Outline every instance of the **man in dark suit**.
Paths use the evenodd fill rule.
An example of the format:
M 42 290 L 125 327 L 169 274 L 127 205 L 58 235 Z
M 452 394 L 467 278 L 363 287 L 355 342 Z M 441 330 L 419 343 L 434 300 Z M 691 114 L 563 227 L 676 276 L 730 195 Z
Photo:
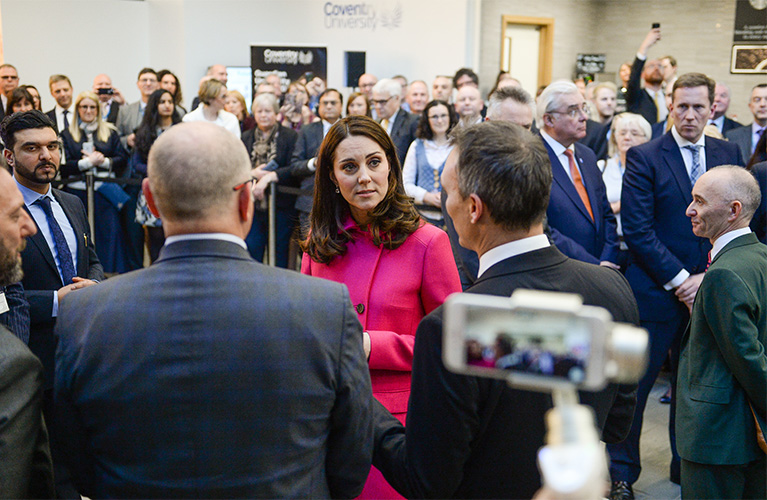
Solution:
M 26 209 L 35 221 L 38 231 L 30 237 L 22 256 L 24 275 L 22 283 L 26 297 L 30 305 L 30 330 L 29 347 L 43 364 L 45 378 L 44 382 L 43 411 L 47 422 L 53 428 L 54 417 L 52 410 L 55 348 L 57 341 L 53 333 L 61 301 L 72 292 L 92 285 L 104 278 L 103 269 L 96 254 L 82 201 L 75 196 L 52 188 L 50 184 L 58 173 L 61 156 L 60 145 L 52 121 L 39 110 L 13 114 L 3 121 L 0 130 L 5 145 L 4 156 L 8 165 L 13 168 L 16 185 L 23 195 Z M 51 430 L 51 447 L 56 468 L 57 495 L 71 497 L 76 495 L 69 482 L 67 472 L 59 467 L 61 462 L 57 444 L 57 435 Z
M 722 166 L 704 173 L 692 189 L 693 200 L 687 210 L 694 234 L 709 240 L 712 245 L 710 265 L 701 284 L 692 309 L 691 320 L 682 340 L 677 391 L 677 429 L 679 454 L 682 458 L 681 476 L 682 498 L 767 498 L 767 458 L 757 443 L 756 434 L 767 431 L 767 308 L 767 249 L 749 229 L 749 222 L 760 201 L 759 185 L 748 172 L 736 166 Z
M 72 121 L 76 119 L 75 112 L 73 105 L 73 90 L 70 79 L 67 76 L 59 74 L 55 74 L 49 77 L 49 86 L 50 92 L 56 103 L 55 107 L 46 113 L 53 123 L 56 131 L 60 134 L 63 130 L 67 128 Z
M 653 28 L 648 33 L 640 46 L 632 66 L 627 88 L 626 97 L 627 111 L 640 114 L 651 124 L 665 120 L 669 112 L 664 105 L 663 84 L 664 80 L 661 61 L 656 59 L 647 61 L 647 52 L 661 37 L 660 28 Z M 640 83 L 644 79 L 644 89 Z
M 742 157 L 747 161 L 755 151 L 756 145 L 767 127 L 767 83 L 763 83 L 755 86 L 752 90 L 748 105 L 754 119 L 752 124 L 733 129 L 727 132 L 725 136 L 729 141 L 737 144 L 740 149 Z
M 709 122 L 716 126 L 720 133 L 725 134 L 731 130 L 737 128 L 742 127 L 742 124 L 727 117 L 725 113 L 729 110 L 731 92 L 729 86 L 721 82 L 717 82 L 715 88 L 715 98 L 712 116 Z
M 714 81 L 702 74 L 688 72 L 674 83 L 671 115 L 675 126 L 661 138 L 629 149 L 623 183 L 621 209 L 624 238 L 630 250 L 630 259 L 626 273 L 638 302 L 643 327 L 649 331 L 651 349 L 648 370 L 639 384 L 634 422 L 629 436 L 623 443 L 608 446 L 611 457 L 611 475 L 616 495 L 623 491 L 623 498 L 632 498 L 631 486 L 637 479 L 641 471 L 639 444 L 643 413 L 647 397 L 671 348 L 672 386 L 675 379 L 679 341 L 689 318 L 689 311 L 706 268 L 707 254 L 711 247 L 707 241 L 693 234 L 684 211 L 692 200 L 691 189 L 698 177 L 709 168 L 724 164 L 743 165 L 737 146 L 723 141 L 707 137 L 703 133 L 709 117 L 714 99 Z M 674 441 L 674 396 L 673 391 L 670 418 L 670 439 L 673 458 L 670 473 L 672 481 L 679 482 L 679 462 Z
M 415 133 L 418 125 L 419 117 L 411 114 L 401 109 L 402 95 L 402 87 L 397 81 L 390 79 L 381 79 L 373 87 L 371 100 L 381 125 L 390 136 L 394 144 L 399 162 L 403 164 L 410 145 L 415 138 Z
M 0 423 L 0 496 L 7 498 L 50 498 L 54 495 L 53 484 L 53 475 L 47 434 L 42 416 L 42 364 L 22 342 L 2 326 L 0 326 Z M 0 287 L 20 281 L 22 277 L 21 254 L 25 239 L 36 232 L 34 222 L 24 209 L 24 201 L 12 178 L 4 169 L 0 169 Z
M 157 73 L 151 68 L 143 68 L 139 71 L 136 85 L 140 92 L 140 99 L 133 103 L 121 106 L 119 110 L 116 126 L 120 135 L 121 141 L 124 148 L 131 150 L 135 144 L 135 132 L 141 123 L 148 100 L 152 93 L 159 88 L 159 83 L 157 77 Z
M 10 98 L 12 93 L 19 85 L 19 79 L 17 70 L 12 64 L 2 64 L 0 67 L 0 121 L 4 118 L 9 98 Z
M 340 118 L 343 107 L 341 92 L 331 88 L 324 91 L 319 98 L 318 113 L 322 122 L 316 122 L 303 126 L 299 132 L 291 162 L 291 176 L 301 179 L 300 189 L 307 191 L 312 191 L 314 187 L 314 173 L 316 169 L 315 162 L 320 145 L 331 126 Z M 298 212 L 302 239 L 309 226 L 309 215 L 311 211 L 313 200 L 312 194 L 298 196 L 295 206 Z
M 584 137 L 587 117 L 586 103 L 575 85 L 567 80 L 551 83 L 540 95 L 538 101 L 538 123 L 542 126 L 540 136 L 550 158 L 553 181 L 547 216 L 554 243 L 565 255 L 586 262 L 617 268 L 618 241 L 615 216 L 607 199 L 606 190 L 592 150 L 576 142 Z
M 362 331 L 344 285 L 262 265 L 250 259 L 243 240 L 250 227 L 254 210 L 250 161 L 241 141 L 222 128 L 209 123 L 195 122 L 176 125 L 160 136 L 150 152 L 144 190 L 150 208 L 161 217 L 167 239 L 157 262 L 152 267 L 107 280 L 95 294 L 80 290 L 64 303 L 56 330 L 61 339 L 57 353 L 56 408 L 60 425 L 70 429 L 63 444 L 77 485 L 90 497 L 352 498 L 360 493 L 370 469 L 372 449 L 371 387 L 362 341 Z
M 407 498 L 531 498 L 541 484 L 535 454 L 544 443 L 544 414 L 552 405 L 550 395 L 509 388 L 505 381 L 458 375 L 447 371 L 442 362 L 442 307 L 425 317 L 418 328 L 413 361 L 413 377 L 406 429 L 379 404 L 376 409 L 374 464 L 392 486 Z M 505 296 L 520 288 L 579 293 L 587 304 L 606 307 L 617 321 L 638 322 L 637 307 L 626 280 L 615 270 L 571 260 L 550 244 L 542 229 L 552 177 L 548 157 L 539 139 L 517 125 L 499 122 L 487 122 L 461 130 L 443 172 L 443 190 L 447 190 L 447 207 L 463 244 L 480 255 L 479 279 L 467 292 Z M 610 443 L 620 440 L 628 430 L 633 406 L 633 387 L 611 385 L 601 392 L 581 394 L 582 400 L 594 408 L 601 438 Z

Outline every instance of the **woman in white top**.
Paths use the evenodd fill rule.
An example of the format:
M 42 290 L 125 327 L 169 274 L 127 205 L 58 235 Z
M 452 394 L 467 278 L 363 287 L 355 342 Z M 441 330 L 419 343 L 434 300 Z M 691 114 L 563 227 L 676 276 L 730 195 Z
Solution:
M 423 219 L 442 228 L 443 222 L 443 216 L 441 212 L 441 182 L 440 177 L 447 158 L 453 147 L 449 142 L 448 134 L 458 122 L 458 117 L 454 110 L 445 100 L 432 100 L 426 106 L 421 116 L 416 134 L 416 139 L 410 146 L 403 165 L 403 179 L 406 193 L 413 198 Z
M 239 121 L 234 114 L 225 111 L 225 99 L 227 92 L 227 88 L 223 83 L 216 79 L 210 79 L 202 83 L 199 93 L 200 105 L 194 110 L 183 117 L 182 122 L 205 121 L 210 122 L 223 127 L 234 135 L 239 139 L 241 135 Z
M 626 153 L 631 147 L 646 143 L 652 138 L 651 125 L 640 115 L 632 113 L 622 113 L 614 116 L 612 121 L 608 149 L 608 158 L 606 162 L 600 160 L 599 165 L 602 171 L 603 179 L 606 189 L 607 197 L 616 216 L 617 226 L 617 232 L 620 238 L 621 253 L 619 257 L 621 268 L 625 269 L 628 257 L 627 248 L 622 238 L 621 213 L 621 202 L 622 180 L 626 165 Z

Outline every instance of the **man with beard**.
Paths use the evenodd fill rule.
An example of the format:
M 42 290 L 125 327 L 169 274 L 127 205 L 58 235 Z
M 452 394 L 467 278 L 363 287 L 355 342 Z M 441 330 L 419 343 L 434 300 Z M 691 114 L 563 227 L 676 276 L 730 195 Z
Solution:
M 38 229 L 37 234 L 30 235 L 30 243 L 22 253 L 24 276 L 22 283 L 30 308 L 31 325 L 29 347 L 44 365 L 43 410 L 48 425 L 52 426 L 54 356 L 57 342 L 53 332 L 61 300 L 72 291 L 92 285 L 104 279 L 103 269 L 96 254 L 83 204 L 76 196 L 54 189 L 49 185 L 58 173 L 61 157 L 61 146 L 53 122 L 41 112 L 36 110 L 15 114 L 6 118 L 0 126 L 0 134 L 5 145 L 4 156 L 8 165 L 13 168 L 16 184 L 23 197 L 26 211 L 31 215 Z M 57 494 L 72 497 L 76 494 L 69 484 L 67 472 L 56 468 Z M 58 464 L 56 436 L 51 435 L 54 461 Z
M 0 465 L 0 495 L 9 498 L 51 498 L 53 494 L 53 476 L 47 435 L 41 414 L 42 398 L 42 364 L 24 344 L 7 330 L 0 325 L 0 408 Z M 25 238 L 36 233 L 35 225 L 25 209 L 24 201 L 12 178 L 4 169 L 0 169 L 0 286 L 20 281 L 22 277 L 21 253 L 25 245 Z
M 665 103 L 665 98 L 662 86 L 664 81 L 661 60 L 647 60 L 647 52 L 651 46 L 661 39 L 660 28 L 653 28 L 648 33 L 640 46 L 631 69 L 626 95 L 627 110 L 641 115 L 651 124 L 665 120 L 668 114 L 668 109 Z M 641 88 L 640 77 L 644 79 L 645 87 Z

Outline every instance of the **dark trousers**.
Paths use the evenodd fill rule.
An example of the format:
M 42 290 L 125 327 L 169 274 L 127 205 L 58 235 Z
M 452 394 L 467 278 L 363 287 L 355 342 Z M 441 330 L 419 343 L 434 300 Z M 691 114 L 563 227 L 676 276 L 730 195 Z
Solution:
M 670 350 L 672 388 L 675 384 L 681 337 L 689 320 L 687 314 L 678 314 L 672 319 L 665 322 L 642 321 L 641 326 L 649 331 L 650 343 L 650 355 L 647 371 L 638 384 L 636 407 L 631 428 L 628 437 L 621 443 L 607 445 L 611 460 L 610 473 L 612 481 L 626 481 L 632 484 L 637 480 L 641 472 L 641 466 L 639 444 L 642 427 L 644 409 L 651 389 Z M 675 395 L 676 391 L 672 391 L 672 401 L 669 422 L 669 435 L 672 458 L 670 473 L 672 480 L 679 481 L 679 459 L 675 442 Z
M 275 242 L 276 266 L 282 268 L 287 268 L 290 242 L 295 225 L 295 211 L 290 208 L 277 208 L 275 212 L 275 221 L 276 225 L 275 230 Z M 253 258 L 259 262 L 263 262 L 265 250 L 268 243 L 269 226 L 268 219 L 268 212 L 259 210 L 255 210 L 252 226 L 245 240 L 249 252 Z
M 681 460 L 681 493 L 683 499 L 767 499 L 767 457 L 763 456 L 758 460 L 747 464 L 737 465 L 723 465 L 701 464 L 685 460 Z

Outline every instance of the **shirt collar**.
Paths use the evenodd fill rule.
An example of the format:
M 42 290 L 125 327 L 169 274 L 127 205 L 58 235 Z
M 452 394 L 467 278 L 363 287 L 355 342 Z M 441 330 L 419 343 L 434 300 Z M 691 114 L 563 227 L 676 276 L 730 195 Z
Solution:
M 675 126 L 672 126 L 671 129 L 672 134 L 677 144 L 680 149 L 686 146 L 691 145 L 698 145 L 705 148 L 705 133 L 701 134 L 701 137 L 694 144 L 681 136 L 677 131 Z
M 570 149 L 572 151 L 575 147 L 572 145 L 566 147 L 560 143 L 546 132 L 544 130 L 540 130 L 541 135 L 549 146 L 552 149 L 556 156 L 562 155 L 566 149 Z
M 478 278 L 491 267 L 499 262 L 518 255 L 549 247 L 550 243 L 547 236 L 544 234 L 524 238 L 506 243 L 493 248 L 489 250 L 479 257 L 479 261 Z
M 745 235 L 752 232 L 749 227 L 745 227 L 731 231 L 725 233 L 715 240 L 710 254 L 711 256 L 711 260 L 713 261 L 717 254 L 730 242 L 740 236 Z
M 48 184 L 48 189 L 45 194 L 41 194 L 26 187 L 21 184 L 17 180 L 14 174 L 14 179 L 18 188 L 22 195 L 26 206 L 30 206 L 34 203 L 40 198 L 47 197 L 54 201 L 56 200 L 53 198 L 50 184 Z
M 189 234 L 174 235 L 166 238 L 165 245 L 167 245 L 182 241 L 205 240 L 216 240 L 232 242 L 247 250 L 247 246 L 241 238 L 229 233 L 193 233 Z

